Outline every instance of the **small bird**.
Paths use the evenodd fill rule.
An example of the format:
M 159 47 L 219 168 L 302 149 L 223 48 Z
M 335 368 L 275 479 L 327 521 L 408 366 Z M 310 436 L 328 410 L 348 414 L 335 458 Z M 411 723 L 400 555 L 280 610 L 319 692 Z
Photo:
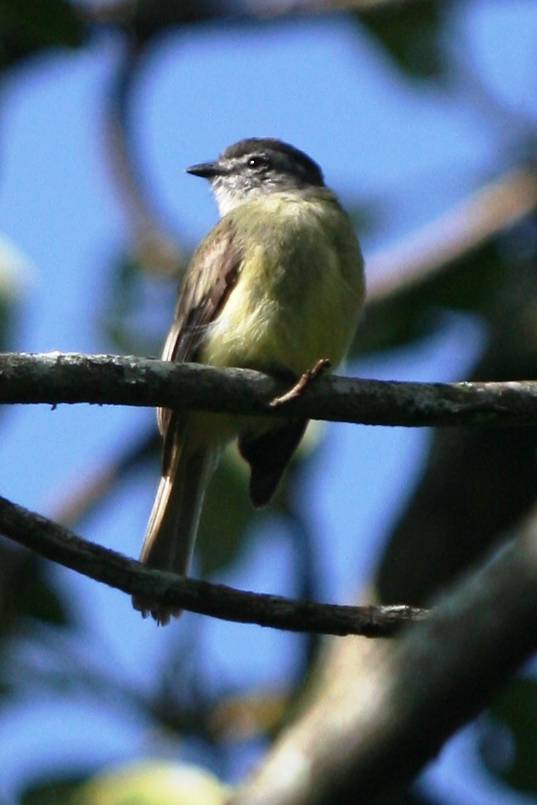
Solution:
M 163 360 L 255 369 L 289 381 L 291 386 L 318 365 L 338 366 L 348 351 L 363 305 L 365 292 L 362 255 L 351 222 L 334 193 L 326 187 L 320 167 L 307 155 L 293 146 L 274 138 L 247 138 L 225 149 L 217 160 L 192 166 L 186 172 L 209 180 L 221 218 L 196 249 L 182 282 L 172 325 L 163 350 Z M 182 412 L 160 408 L 156 414 L 163 441 L 162 475 L 142 546 L 140 561 L 151 567 L 186 575 L 192 554 L 206 486 L 225 445 L 238 435 L 239 452 L 251 467 L 249 494 L 255 507 L 268 504 L 308 424 L 305 420 L 262 419 L 200 412 Z M 163 625 L 181 611 L 134 596 L 133 606 Z

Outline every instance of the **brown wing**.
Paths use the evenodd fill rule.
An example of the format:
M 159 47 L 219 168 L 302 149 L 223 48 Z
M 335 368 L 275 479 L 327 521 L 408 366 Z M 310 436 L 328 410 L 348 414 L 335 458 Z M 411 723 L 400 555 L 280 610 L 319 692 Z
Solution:
M 242 258 L 242 248 L 238 241 L 235 228 L 232 221 L 227 217 L 219 222 L 202 242 L 192 257 L 180 290 L 172 324 L 165 343 L 162 359 L 183 362 L 195 361 L 197 352 L 208 326 L 218 317 L 238 277 Z M 163 467 L 165 472 L 167 467 L 173 435 L 180 426 L 181 415 L 168 409 L 158 408 L 157 413 L 157 421 L 164 440 Z

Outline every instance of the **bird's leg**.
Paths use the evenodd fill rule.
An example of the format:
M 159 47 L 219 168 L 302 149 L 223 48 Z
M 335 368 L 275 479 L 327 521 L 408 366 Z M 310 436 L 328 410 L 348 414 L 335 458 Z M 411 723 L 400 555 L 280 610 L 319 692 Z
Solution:
M 277 407 L 301 396 L 305 388 L 313 381 L 327 370 L 331 364 L 330 360 L 326 358 L 321 358 L 314 365 L 305 371 L 291 388 L 282 395 L 274 398 L 268 405 L 272 408 Z

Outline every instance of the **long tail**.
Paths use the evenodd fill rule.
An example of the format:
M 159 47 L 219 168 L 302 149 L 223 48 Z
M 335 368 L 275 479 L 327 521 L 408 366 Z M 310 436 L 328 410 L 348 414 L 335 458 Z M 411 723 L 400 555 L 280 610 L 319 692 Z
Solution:
M 141 550 L 140 561 L 152 568 L 171 571 L 181 575 L 187 574 L 194 546 L 205 490 L 215 462 L 214 451 L 206 448 L 190 454 L 184 448 L 177 450 L 167 474 L 161 478 Z M 167 624 L 171 617 L 179 617 L 181 610 L 155 603 L 142 597 L 134 596 L 132 605 L 146 617 L 148 613 L 160 624 Z

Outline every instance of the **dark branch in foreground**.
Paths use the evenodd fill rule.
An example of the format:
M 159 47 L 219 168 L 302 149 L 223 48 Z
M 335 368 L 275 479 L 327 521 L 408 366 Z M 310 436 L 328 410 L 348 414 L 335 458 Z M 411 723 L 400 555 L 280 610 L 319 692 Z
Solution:
M 274 408 L 269 403 L 289 389 L 286 385 L 272 377 L 247 369 L 222 369 L 194 364 L 180 364 L 128 356 L 51 353 L 40 354 L 0 353 L 0 403 L 43 403 L 55 406 L 62 403 L 84 403 L 193 409 L 240 414 L 318 419 L 377 425 L 406 426 L 487 425 L 524 426 L 537 425 L 537 381 L 438 383 L 421 383 L 354 379 L 325 375 L 310 383 L 299 397 Z
M 390 636 L 403 624 L 425 618 L 429 613 L 425 610 L 402 605 L 357 607 L 322 604 L 306 601 L 295 601 L 279 596 L 246 592 L 224 586 L 153 570 L 122 555 L 82 539 L 56 523 L 0 497 L 0 533 L 49 559 L 124 592 L 160 602 L 170 607 L 184 609 L 227 620 L 273 627 L 278 629 L 338 635 L 354 634 L 369 637 Z

